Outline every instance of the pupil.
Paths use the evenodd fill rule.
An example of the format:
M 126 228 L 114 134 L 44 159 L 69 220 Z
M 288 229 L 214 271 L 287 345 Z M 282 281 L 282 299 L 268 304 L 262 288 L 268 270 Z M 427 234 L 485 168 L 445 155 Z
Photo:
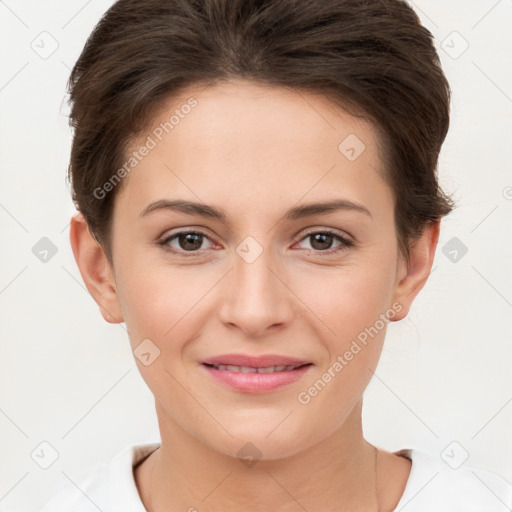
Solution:
M 330 247 L 321 246 L 322 242 L 325 244 L 325 241 L 327 237 L 327 242 L 331 242 L 332 240 L 332 235 L 319 233 L 313 236 L 313 241 L 315 242 L 311 245 L 316 249 L 325 249 Z M 315 244 L 318 240 L 320 243 L 320 247 L 315 247 Z M 328 246 L 330 246 L 330 243 L 327 243 Z
M 192 233 L 187 233 L 189 234 L 182 235 L 178 238 L 180 238 L 180 244 L 183 249 L 196 249 L 200 248 L 201 244 L 202 243 L 197 244 L 197 241 L 201 239 L 199 238 L 203 235 Z M 181 242 L 185 241 L 185 243 L 184 244 Z M 189 247 L 186 247 L 188 243 Z M 190 247 L 190 244 L 192 244 L 192 247 Z M 195 241 L 195 245 L 194 247 L 194 243 Z

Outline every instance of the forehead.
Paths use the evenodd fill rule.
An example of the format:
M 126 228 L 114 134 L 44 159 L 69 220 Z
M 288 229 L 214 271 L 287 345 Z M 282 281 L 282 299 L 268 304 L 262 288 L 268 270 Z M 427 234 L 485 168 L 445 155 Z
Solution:
M 336 150 L 341 138 L 351 133 L 356 134 L 369 146 L 374 146 L 376 134 L 372 125 L 364 119 L 354 117 L 321 94 L 302 91 L 295 88 L 273 87 L 239 79 L 219 83 L 214 86 L 197 86 L 189 88 L 165 102 L 156 113 L 150 127 L 157 129 L 174 117 L 171 133 L 177 145 L 181 142 L 188 142 L 191 133 L 198 138 L 201 152 L 207 150 L 210 144 L 223 147 L 223 152 L 240 150 L 253 151 L 280 146 L 283 152 L 292 148 L 297 155 L 303 157 L 309 153 L 324 149 Z M 192 99 L 197 103 L 192 109 L 186 106 Z M 237 146 L 228 143 L 236 137 Z
M 151 147 L 129 172 L 118 201 L 131 205 L 141 211 L 148 202 L 166 197 L 213 201 L 219 205 L 236 204 L 237 200 L 248 207 L 254 203 L 268 206 L 276 201 L 316 200 L 328 193 L 364 202 L 375 201 L 375 188 L 385 186 L 376 130 L 369 122 L 352 116 L 323 96 L 302 91 L 261 85 L 240 79 L 207 87 L 190 87 L 160 105 L 146 131 L 132 146 L 130 151 L 137 151 L 144 146 Z

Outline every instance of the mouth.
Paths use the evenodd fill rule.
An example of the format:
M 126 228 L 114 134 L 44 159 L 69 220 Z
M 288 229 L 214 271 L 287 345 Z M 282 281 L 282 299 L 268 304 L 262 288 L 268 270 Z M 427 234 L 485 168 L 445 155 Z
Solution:
M 292 371 L 302 367 L 312 365 L 312 363 L 308 363 L 297 365 L 285 365 L 262 367 L 241 366 L 235 365 L 216 365 L 205 363 L 203 363 L 204 365 L 212 368 L 217 370 L 228 371 L 239 373 L 268 373 L 283 372 Z
M 254 394 L 268 393 L 280 389 L 300 380 L 315 364 L 295 359 L 272 356 L 267 356 L 255 358 L 239 355 L 229 355 L 202 361 L 201 365 L 215 382 L 232 391 Z M 288 363 L 286 364 L 275 364 L 277 363 Z

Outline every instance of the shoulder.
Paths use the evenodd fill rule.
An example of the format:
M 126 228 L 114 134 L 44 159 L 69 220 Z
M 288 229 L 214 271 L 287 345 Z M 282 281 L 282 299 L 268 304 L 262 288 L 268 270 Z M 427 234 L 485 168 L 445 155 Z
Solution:
M 133 475 L 133 466 L 154 450 L 159 447 L 158 443 L 131 445 L 115 455 L 111 460 L 97 464 L 85 473 L 73 480 L 68 477 L 64 485 L 59 492 L 46 502 L 39 512 L 85 512 L 102 510 L 104 512 L 145 512 L 144 508 L 140 499 Z
M 401 512 L 430 512 L 434 510 L 438 512 L 491 512 L 504 512 L 512 509 L 512 484 L 496 473 L 464 462 L 456 461 L 454 451 L 448 452 L 443 455 L 431 453 L 421 449 L 406 448 L 393 453 L 408 458 L 413 462 L 407 484 L 402 497 L 394 511 Z

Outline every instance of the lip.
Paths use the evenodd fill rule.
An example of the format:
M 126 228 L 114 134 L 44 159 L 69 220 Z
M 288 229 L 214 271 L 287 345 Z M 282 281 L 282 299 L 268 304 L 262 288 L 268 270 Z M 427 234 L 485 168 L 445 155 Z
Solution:
M 230 388 L 240 392 L 258 394 L 271 392 L 293 383 L 302 378 L 313 366 L 311 362 L 295 358 L 270 354 L 271 355 L 254 356 L 239 354 L 228 354 L 205 359 L 201 365 L 214 380 Z M 275 366 L 301 366 L 298 368 L 268 373 L 246 373 L 217 368 L 207 365 L 225 365 L 246 366 L 256 368 Z
M 269 354 L 258 356 L 254 356 L 242 354 L 227 354 L 208 358 L 202 361 L 203 364 L 220 365 L 228 365 L 245 366 L 257 368 L 275 366 L 297 366 L 310 363 L 310 361 L 273 354 Z

